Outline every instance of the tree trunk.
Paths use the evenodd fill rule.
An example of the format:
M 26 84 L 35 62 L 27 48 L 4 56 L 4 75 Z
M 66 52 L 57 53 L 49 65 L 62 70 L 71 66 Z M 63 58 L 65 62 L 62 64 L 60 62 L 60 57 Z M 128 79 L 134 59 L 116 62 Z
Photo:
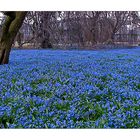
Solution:
M 46 31 L 45 30 L 44 35 L 43 33 L 40 37 L 40 41 L 41 45 L 40 43 L 40 48 L 44 48 L 42 49 L 47 48 L 52 48 L 52 45 L 50 41 L 50 36 L 48 32 Z
M 11 44 L 7 39 L 5 42 L 4 40 L 4 42 L 0 44 L 1 45 L 0 52 L 0 64 L 8 64 L 9 60 L 10 50 L 11 52 L 11 46 L 10 48 Z
M 114 42 L 114 38 L 115 32 L 112 32 L 110 35 L 110 36 L 106 42 L 106 44 L 110 45 L 114 45 L 115 43 Z
M 4 24 L 3 27 L 0 43 L 0 64 L 8 64 L 9 60 L 9 57 L 12 45 L 17 34 L 23 22 L 27 12 L 5 12 L 3 13 L 7 16 Z

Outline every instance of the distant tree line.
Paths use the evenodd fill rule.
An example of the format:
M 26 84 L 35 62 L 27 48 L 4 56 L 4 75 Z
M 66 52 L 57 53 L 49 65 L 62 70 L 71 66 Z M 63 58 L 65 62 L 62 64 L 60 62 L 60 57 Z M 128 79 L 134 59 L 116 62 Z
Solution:
M 140 40 L 140 25 L 139 12 L 135 11 L 80 11 L 82 12 L 76 11 L 51 11 L 47 12 L 45 11 L 37 12 L 28 12 L 23 25 L 20 32 L 19 42 L 22 42 L 20 46 L 29 42 L 29 46 L 37 48 L 74 48 L 94 48 L 94 46 L 102 44 L 124 44 L 131 45 L 136 42 L 138 43 Z

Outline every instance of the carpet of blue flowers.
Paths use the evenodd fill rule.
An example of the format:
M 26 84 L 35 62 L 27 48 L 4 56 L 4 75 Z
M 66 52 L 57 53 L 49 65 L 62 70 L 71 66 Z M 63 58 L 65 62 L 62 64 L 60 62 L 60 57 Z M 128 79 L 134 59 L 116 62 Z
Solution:
M 9 65 L 0 65 L 0 128 L 140 128 L 140 49 L 130 49 L 91 51 L 73 51 L 51 50 L 12 50 Z

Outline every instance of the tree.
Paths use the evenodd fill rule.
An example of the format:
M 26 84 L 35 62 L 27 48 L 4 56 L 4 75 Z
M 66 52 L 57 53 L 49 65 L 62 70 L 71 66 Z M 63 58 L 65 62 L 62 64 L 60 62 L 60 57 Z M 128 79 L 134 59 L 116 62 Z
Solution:
M 110 37 L 107 42 L 110 44 L 113 44 L 114 42 L 114 36 L 122 27 L 126 25 L 129 19 L 130 13 L 132 12 L 126 11 L 112 11 L 110 12 L 103 12 L 105 13 L 106 21 L 109 22 L 107 23 L 111 25 Z
M 8 64 L 9 60 L 9 57 L 12 45 L 17 34 L 22 24 L 27 13 L 26 11 L 22 12 L 3 12 L 6 17 L 5 21 L 3 25 L 1 37 L 0 42 L 0 64 Z
M 55 11 L 30 11 L 26 16 L 25 21 L 24 19 L 24 24 L 26 24 L 31 30 L 33 39 L 34 47 L 39 48 L 37 47 L 44 48 L 52 48 L 52 44 L 51 39 L 50 41 L 51 36 L 53 36 L 53 38 L 56 38 L 52 34 L 51 32 L 52 28 L 55 29 L 51 26 L 53 25 L 51 24 L 55 22 L 57 17 L 56 18 L 56 14 L 57 12 Z

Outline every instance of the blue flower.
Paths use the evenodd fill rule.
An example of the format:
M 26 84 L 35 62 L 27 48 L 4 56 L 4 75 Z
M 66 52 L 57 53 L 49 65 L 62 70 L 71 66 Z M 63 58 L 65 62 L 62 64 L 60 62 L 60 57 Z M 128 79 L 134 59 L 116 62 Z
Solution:
M 0 113 L 1 127 L 16 128 L 46 128 L 44 127 L 53 128 L 140 128 L 140 93 L 139 95 L 140 87 L 140 79 L 139 81 L 140 73 L 140 56 L 139 58 L 140 50 L 139 48 L 136 49 L 123 49 L 100 51 L 83 51 L 37 50 L 21 50 L 23 51 L 15 50 L 11 50 L 10 63 L 7 65 L 0 65 Z

